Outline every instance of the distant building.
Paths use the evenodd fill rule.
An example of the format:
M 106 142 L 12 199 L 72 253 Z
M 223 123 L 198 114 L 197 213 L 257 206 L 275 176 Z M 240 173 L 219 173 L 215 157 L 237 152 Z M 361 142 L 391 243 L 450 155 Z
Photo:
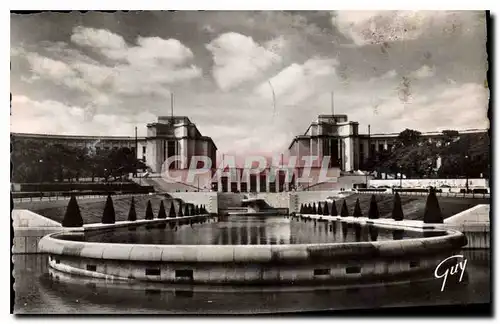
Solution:
M 159 116 L 157 122 L 153 123 L 147 125 L 147 137 L 137 137 L 137 144 L 135 136 L 83 136 L 36 134 L 22 133 L 11 133 L 11 137 L 16 141 L 30 141 L 66 145 L 72 147 L 87 147 L 96 151 L 105 150 L 111 150 L 126 147 L 136 152 L 137 158 L 143 160 L 153 173 L 160 173 L 162 170 L 163 162 L 169 157 L 176 155 L 180 156 L 180 160 L 170 166 L 171 168 L 184 169 L 189 167 L 190 158 L 195 155 L 207 156 L 215 161 L 217 149 L 212 139 L 206 136 L 202 136 L 194 123 L 193 123 L 186 117 L 175 116 L 173 117 L 167 117 Z
M 81 136 L 11 133 L 11 137 L 16 141 L 30 141 L 91 148 L 96 151 L 116 149 L 126 147 L 136 152 L 137 158 L 142 160 L 150 169 L 150 176 L 158 178 L 163 171 L 164 163 L 169 157 L 178 156 L 178 160 L 169 165 L 169 173 L 179 176 L 181 184 L 186 177 L 186 169 L 190 168 L 191 158 L 196 155 L 208 158 L 212 161 L 211 169 L 202 174 L 198 174 L 194 180 L 189 181 L 189 190 L 205 188 L 221 192 L 279 192 L 297 189 L 313 188 L 327 190 L 345 185 L 339 183 L 301 182 L 304 171 L 304 156 L 311 156 L 316 159 L 312 162 L 310 173 L 312 178 L 318 179 L 324 159 L 329 156 L 326 175 L 337 179 L 343 175 L 345 180 L 351 176 L 354 184 L 356 176 L 364 173 L 354 171 L 363 170 L 363 163 L 370 155 L 383 150 L 391 150 L 397 139 L 399 133 L 379 134 L 359 134 L 358 122 L 348 121 L 347 115 L 319 115 L 317 120 L 311 123 L 303 135 L 296 136 L 289 145 L 287 157 L 297 157 L 296 167 L 292 169 L 280 169 L 280 163 L 267 168 L 258 174 L 252 174 L 247 170 L 237 167 L 233 170 L 228 170 L 224 164 L 216 161 L 217 148 L 211 138 L 201 134 L 194 123 L 184 116 L 159 116 L 157 122 L 147 124 L 147 136 L 135 138 L 134 136 Z M 431 141 L 443 138 L 442 132 L 428 132 L 421 135 Z M 475 129 L 459 131 L 459 134 L 485 133 L 486 130 Z M 228 177 L 228 172 L 233 175 Z
M 171 117 L 163 117 L 158 117 L 158 122 L 147 125 L 147 137 L 145 138 L 146 150 L 146 164 L 151 167 L 152 172 L 158 173 L 161 172 L 164 161 L 173 156 L 180 156 L 180 160 L 168 166 L 172 169 L 186 169 L 190 167 L 191 158 L 194 156 L 204 156 L 210 158 L 213 163 L 213 168 L 215 168 L 216 155 L 217 149 L 212 139 L 206 136 L 202 136 L 195 124 L 190 121 L 187 117 L 181 117 L 177 116 Z
M 329 165 L 332 167 L 338 167 L 342 171 L 348 172 L 358 170 L 363 170 L 363 163 L 370 155 L 383 150 L 391 150 L 397 139 L 399 133 L 373 134 L 360 134 L 358 128 L 358 122 L 348 121 L 347 115 L 319 115 L 317 121 L 312 122 L 303 135 L 296 136 L 292 141 L 288 149 L 290 156 L 294 156 L 300 161 L 305 156 L 314 156 L 318 158 L 312 164 L 319 167 L 322 163 L 325 157 L 330 157 Z M 424 132 L 421 136 L 428 139 L 429 141 L 442 139 L 443 135 L 442 132 Z M 485 133 L 487 130 L 475 129 L 459 131 L 459 134 L 464 134 Z

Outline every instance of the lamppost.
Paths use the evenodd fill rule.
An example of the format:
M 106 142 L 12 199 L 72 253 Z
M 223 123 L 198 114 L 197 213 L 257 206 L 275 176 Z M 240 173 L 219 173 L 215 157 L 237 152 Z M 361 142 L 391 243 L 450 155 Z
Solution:
M 400 189 L 402 189 L 402 181 L 403 177 L 402 179 L 403 176 L 401 168 L 400 169 Z
M 465 168 L 466 184 L 466 192 L 468 195 L 469 191 L 468 176 L 468 161 L 469 157 L 467 154 L 465 157 Z
M 40 200 L 42 200 L 42 183 L 43 177 L 43 173 L 42 171 L 44 170 L 39 170 L 40 174 L 39 188 L 40 194 Z M 43 163 L 43 159 L 40 159 L 39 162 L 41 164 Z

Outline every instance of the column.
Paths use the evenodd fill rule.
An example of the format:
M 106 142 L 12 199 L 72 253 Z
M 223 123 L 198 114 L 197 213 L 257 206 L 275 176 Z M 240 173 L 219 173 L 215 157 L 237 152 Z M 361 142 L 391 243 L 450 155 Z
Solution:
M 270 192 L 270 169 L 269 169 L 265 171 L 266 175 L 266 192 Z
M 235 172 L 237 179 L 237 188 L 238 192 L 241 192 L 241 179 L 242 175 L 240 171 L 241 171 L 241 170 L 237 168 L 236 167 Z
M 216 172 L 218 186 L 217 190 L 218 192 L 222 192 L 222 181 L 221 172 L 218 172 L 222 169 L 217 169 Z

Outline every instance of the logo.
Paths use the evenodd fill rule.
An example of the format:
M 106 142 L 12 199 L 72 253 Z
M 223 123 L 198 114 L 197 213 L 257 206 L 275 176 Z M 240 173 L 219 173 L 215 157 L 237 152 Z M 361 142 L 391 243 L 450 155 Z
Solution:
M 454 276 L 458 274 L 459 269 L 461 270 L 459 280 L 461 283 L 466 268 L 467 260 L 463 255 L 454 255 L 445 259 L 438 264 L 434 272 L 434 276 L 438 279 L 442 278 L 443 282 L 442 281 L 441 292 L 444 291 L 448 277 L 449 276 Z M 447 261 L 452 259 L 456 259 L 461 260 L 456 264 L 450 267 L 446 268 L 443 266 Z

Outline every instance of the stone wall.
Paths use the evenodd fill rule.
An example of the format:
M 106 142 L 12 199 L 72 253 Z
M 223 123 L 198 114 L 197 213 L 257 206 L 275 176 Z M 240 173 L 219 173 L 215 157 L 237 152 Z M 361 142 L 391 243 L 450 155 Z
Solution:
M 337 281 L 342 284 L 349 282 L 357 283 L 361 280 L 394 280 L 395 276 L 402 276 L 406 278 L 414 273 L 431 270 L 445 257 L 458 251 L 463 245 L 463 235 L 455 232 L 441 237 L 433 237 L 411 240 L 345 243 L 276 245 L 154 245 L 85 243 L 55 239 L 49 236 L 43 238 L 40 244 L 42 251 L 49 254 L 49 266 L 63 272 L 97 278 L 116 279 L 132 279 L 161 282 L 206 283 L 284 283 Z
M 444 220 L 446 228 L 460 231 L 466 235 L 468 242 L 466 248 L 477 249 L 490 249 L 490 204 L 480 204 Z
M 22 209 L 14 209 L 12 212 L 12 217 L 14 232 L 12 251 L 13 254 L 38 253 L 38 243 L 43 236 L 57 232 L 60 232 L 64 230 L 60 223 L 51 220 L 28 210 Z
M 227 193 L 217 192 L 219 193 L 215 193 L 217 196 L 218 211 L 228 209 L 232 207 L 241 207 L 242 205 L 242 200 L 245 196 L 250 196 L 254 197 L 254 195 L 247 194 L 241 193 Z
M 329 197 L 335 196 L 336 192 L 328 191 L 304 191 L 300 192 L 296 192 L 290 193 L 290 205 L 289 203 L 290 212 L 298 212 L 301 204 L 308 203 L 316 203 L 319 201 L 325 201 Z
M 215 192 L 169 192 L 170 197 L 182 199 L 185 203 L 191 203 L 197 205 L 204 205 L 209 213 L 217 213 L 218 209 L 218 194 Z
M 289 208 L 289 199 L 290 193 L 288 192 L 282 192 L 278 193 L 258 193 L 252 197 L 263 199 L 271 206 L 275 208 Z
M 447 185 L 453 187 L 466 187 L 466 179 L 401 179 L 386 179 L 388 180 L 380 179 L 374 179 L 368 181 L 368 185 L 376 187 L 383 186 L 389 186 L 389 187 L 402 185 L 402 187 L 409 188 L 417 187 L 421 187 L 425 188 L 430 186 L 439 187 L 442 185 Z M 489 183 L 487 179 L 481 178 L 476 179 L 469 179 L 468 181 L 470 187 L 489 187 Z

